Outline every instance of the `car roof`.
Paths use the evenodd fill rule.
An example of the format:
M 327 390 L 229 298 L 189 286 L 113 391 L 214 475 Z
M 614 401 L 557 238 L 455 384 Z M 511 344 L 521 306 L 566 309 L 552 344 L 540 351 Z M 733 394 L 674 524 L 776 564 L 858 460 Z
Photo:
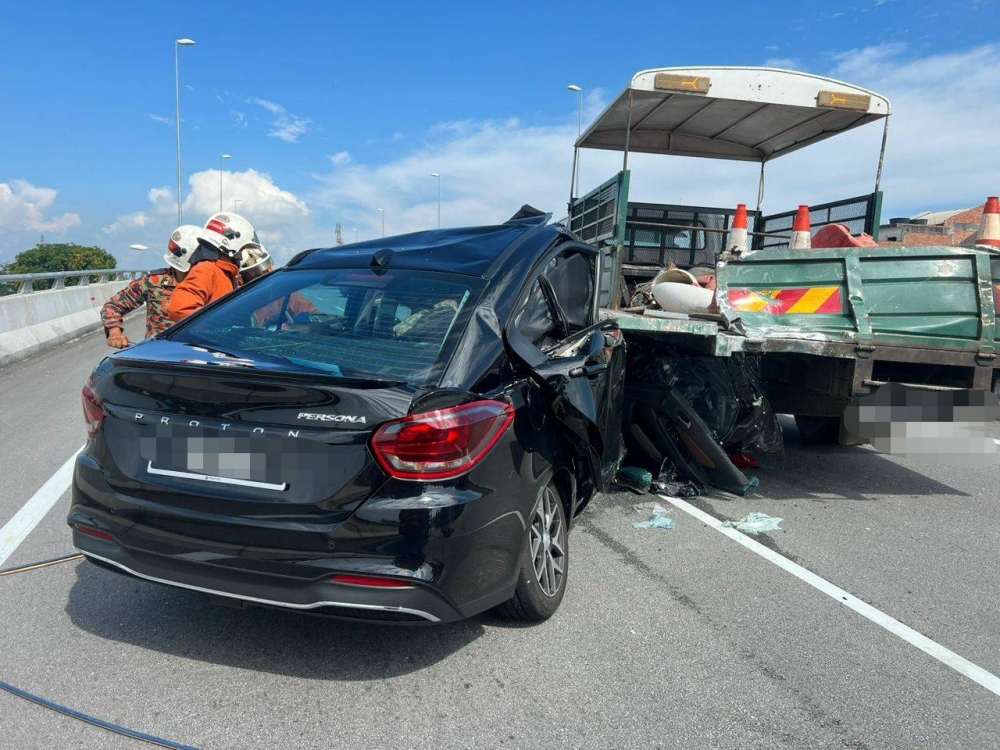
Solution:
M 554 242 L 559 235 L 569 235 L 561 225 L 546 225 L 549 215 L 529 218 L 513 220 L 497 225 L 431 230 L 371 240 L 335 247 L 310 250 L 296 256 L 285 267 L 291 269 L 308 269 L 374 267 L 403 270 L 442 271 L 490 279 L 505 265 L 505 261 L 538 256 Z

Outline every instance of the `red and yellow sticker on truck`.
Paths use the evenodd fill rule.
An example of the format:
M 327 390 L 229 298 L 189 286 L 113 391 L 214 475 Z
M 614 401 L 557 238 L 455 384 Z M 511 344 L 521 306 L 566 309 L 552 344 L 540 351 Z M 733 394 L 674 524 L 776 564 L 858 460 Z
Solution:
M 770 290 L 728 289 L 729 306 L 735 311 L 748 312 L 761 312 L 771 314 L 840 314 L 844 313 L 841 286 Z

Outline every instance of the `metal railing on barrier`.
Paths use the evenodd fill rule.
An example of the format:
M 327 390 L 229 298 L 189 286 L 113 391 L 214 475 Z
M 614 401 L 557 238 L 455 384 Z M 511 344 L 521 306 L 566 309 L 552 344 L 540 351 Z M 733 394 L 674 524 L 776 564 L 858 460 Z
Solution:
M 0 296 L 9 296 L 15 294 L 30 294 L 39 292 L 60 290 L 67 287 L 67 280 L 78 280 L 79 284 L 70 284 L 70 286 L 84 286 L 93 283 L 105 283 L 113 281 L 130 281 L 140 277 L 149 271 L 142 270 L 95 269 L 89 270 L 19 274 L 0 274 Z M 40 281 L 52 281 L 45 289 L 35 289 L 35 283 Z

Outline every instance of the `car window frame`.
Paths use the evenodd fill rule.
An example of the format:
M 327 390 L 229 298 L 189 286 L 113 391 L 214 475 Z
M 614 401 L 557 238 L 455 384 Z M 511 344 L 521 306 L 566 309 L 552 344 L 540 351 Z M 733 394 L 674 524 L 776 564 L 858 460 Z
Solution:
M 600 282 L 602 267 L 602 254 L 598 248 L 575 240 L 568 240 L 553 245 L 532 267 L 518 294 L 518 300 L 505 328 L 505 333 L 508 337 L 516 336 L 523 340 L 534 350 L 545 360 L 550 358 L 548 352 L 559 347 L 563 343 L 578 336 L 582 333 L 591 329 L 600 322 L 599 317 Z M 567 331 L 567 335 L 543 349 L 532 342 L 518 328 L 516 321 L 526 308 L 535 284 L 539 279 L 547 265 L 555 258 L 569 251 L 576 251 L 588 257 L 591 261 L 591 268 L 593 287 L 591 303 L 589 309 L 589 323 L 576 333 Z M 550 309 L 550 313 L 555 319 L 555 312 Z M 533 362 L 528 361 L 529 366 L 533 366 Z M 539 283 L 544 291 L 544 286 Z

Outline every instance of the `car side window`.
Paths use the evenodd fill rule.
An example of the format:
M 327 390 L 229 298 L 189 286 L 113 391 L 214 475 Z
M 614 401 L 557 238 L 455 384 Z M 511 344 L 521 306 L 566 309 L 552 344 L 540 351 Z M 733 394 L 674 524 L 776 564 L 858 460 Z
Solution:
M 522 334 L 538 348 L 544 348 L 548 345 L 558 340 L 553 317 L 547 301 L 543 293 L 540 282 L 537 278 L 531 286 L 526 304 L 519 316 L 516 323 L 518 331 Z
M 542 275 L 549 281 L 559 307 L 565 315 L 569 334 L 575 333 L 591 325 L 594 294 L 595 263 L 593 258 L 576 251 L 569 251 L 553 259 L 547 266 Z
M 594 295 L 595 263 L 593 259 L 579 252 L 571 250 L 557 256 L 548 262 L 530 287 L 526 303 L 516 321 L 517 329 L 538 348 L 543 349 L 592 324 L 592 307 Z

